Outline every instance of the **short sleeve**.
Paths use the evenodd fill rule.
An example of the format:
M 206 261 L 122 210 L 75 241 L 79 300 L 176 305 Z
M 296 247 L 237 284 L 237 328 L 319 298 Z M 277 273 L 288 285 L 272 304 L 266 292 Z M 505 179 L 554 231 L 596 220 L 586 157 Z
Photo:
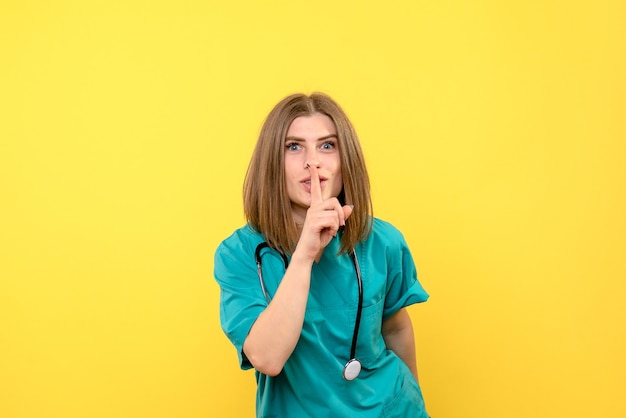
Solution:
M 245 370 L 253 367 L 243 352 L 243 344 L 253 324 L 267 305 L 266 299 L 261 291 L 257 273 L 254 255 L 254 247 L 256 243 L 251 241 L 252 236 L 245 237 L 245 229 L 238 231 L 222 242 L 215 252 L 214 263 L 214 276 L 220 287 L 220 322 L 223 330 L 236 349 L 239 357 L 240 367 Z
M 429 296 L 418 280 L 417 270 L 410 250 L 401 232 L 389 224 L 384 223 L 384 235 L 387 240 L 386 251 L 388 271 L 386 294 L 383 315 L 383 319 L 387 319 L 401 309 L 412 304 L 424 302 L 428 300 Z

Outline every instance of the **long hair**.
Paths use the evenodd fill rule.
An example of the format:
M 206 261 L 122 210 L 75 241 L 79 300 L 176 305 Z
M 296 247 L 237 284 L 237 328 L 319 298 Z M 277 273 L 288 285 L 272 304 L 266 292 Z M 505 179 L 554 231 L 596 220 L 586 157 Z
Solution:
M 320 113 L 329 116 L 336 128 L 339 147 L 343 188 L 338 198 L 341 204 L 354 204 L 353 212 L 346 223 L 341 239 L 340 253 L 351 252 L 359 241 L 363 240 L 371 233 L 373 211 L 371 199 L 369 179 L 362 150 L 356 133 L 347 116 L 338 104 L 326 94 L 314 93 L 310 95 L 300 94 L 293 94 L 280 101 L 269 113 L 263 125 L 246 174 L 243 190 L 244 212 L 249 225 L 262 234 L 270 246 L 286 254 L 292 254 L 299 238 L 297 226 L 292 216 L 291 203 L 286 190 L 284 156 L 287 131 L 295 118 Z

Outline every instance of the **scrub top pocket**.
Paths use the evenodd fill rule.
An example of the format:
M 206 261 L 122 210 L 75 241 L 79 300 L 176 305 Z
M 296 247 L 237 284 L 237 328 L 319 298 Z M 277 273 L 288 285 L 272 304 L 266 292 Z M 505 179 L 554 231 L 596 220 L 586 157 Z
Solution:
M 403 377 L 401 381 L 399 390 L 394 398 L 384 406 L 383 413 L 383 417 L 388 418 L 429 418 L 425 408 L 424 401 L 420 387 L 413 376 L 409 373 L 401 373 Z

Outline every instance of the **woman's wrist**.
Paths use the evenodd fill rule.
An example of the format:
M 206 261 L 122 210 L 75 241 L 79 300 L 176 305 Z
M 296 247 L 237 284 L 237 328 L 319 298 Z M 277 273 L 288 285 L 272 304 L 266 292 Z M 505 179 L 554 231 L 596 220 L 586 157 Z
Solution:
M 296 246 L 296 249 L 292 255 L 290 265 L 294 264 L 300 267 L 311 267 L 315 258 L 315 254 L 309 254 Z

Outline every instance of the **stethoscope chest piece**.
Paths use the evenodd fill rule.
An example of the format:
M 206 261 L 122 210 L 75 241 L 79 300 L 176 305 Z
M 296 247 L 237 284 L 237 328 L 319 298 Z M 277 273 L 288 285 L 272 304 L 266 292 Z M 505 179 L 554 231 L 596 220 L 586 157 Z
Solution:
M 343 378 L 348 381 L 352 381 L 360 374 L 362 367 L 361 362 L 357 359 L 353 358 L 344 366 L 343 373 Z

